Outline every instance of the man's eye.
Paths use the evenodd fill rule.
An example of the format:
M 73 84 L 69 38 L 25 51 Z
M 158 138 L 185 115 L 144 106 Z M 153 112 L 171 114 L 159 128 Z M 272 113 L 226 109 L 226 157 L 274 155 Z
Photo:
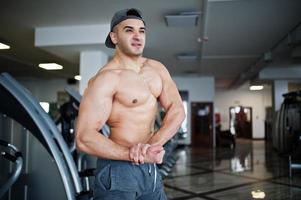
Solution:
M 132 30 L 131 29 L 127 29 L 124 31 L 128 32 L 132 32 Z

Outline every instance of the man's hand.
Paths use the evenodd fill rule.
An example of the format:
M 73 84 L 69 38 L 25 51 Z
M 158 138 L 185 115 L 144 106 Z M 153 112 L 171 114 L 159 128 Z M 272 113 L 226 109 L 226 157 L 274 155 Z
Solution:
M 135 145 L 130 148 L 130 160 L 135 164 L 143 164 L 144 162 L 144 158 L 146 155 L 147 149 L 151 146 L 148 144 L 143 144 L 139 143 Z
M 143 144 L 139 143 L 130 148 L 130 158 L 133 162 L 135 164 L 151 163 L 155 163 L 159 164 L 162 163 L 164 154 L 165 154 L 165 151 L 163 147 L 159 145 L 155 145 Z
M 147 149 L 146 155 L 145 158 L 144 162 L 145 161 L 147 163 L 152 163 L 161 164 L 163 162 L 163 158 L 165 153 L 165 151 L 163 147 L 159 145 L 153 145 L 151 146 Z

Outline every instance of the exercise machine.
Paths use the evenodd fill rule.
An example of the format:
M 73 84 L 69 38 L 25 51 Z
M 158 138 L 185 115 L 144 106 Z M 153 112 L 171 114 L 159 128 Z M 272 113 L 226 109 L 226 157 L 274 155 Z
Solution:
M 281 154 L 288 155 L 289 159 L 289 174 L 292 178 L 292 169 L 301 169 L 301 164 L 294 162 L 301 158 L 301 153 L 300 155 L 301 147 L 301 91 L 297 91 L 283 94 L 284 99 L 280 109 L 277 115 L 273 140 L 273 145 L 276 150 Z
M 7 73 L 2 73 L 0 76 L 0 112 L 15 120 L 32 133 L 33 136 L 38 139 L 52 157 L 58 169 L 66 194 L 68 200 L 87 199 L 90 193 L 84 190 L 74 161 L 67 145 L 52 119 L 50 117 L 43 109 L 35 98 L 22 86 Z
M 11 153 L 7 151 L 2 151 L 1 154 L 2 157 L 15 164 L 15 167 L 9 179 L 1 186 L 0 187 L 0 200 L 5 194 L 18 179 L 21 173 L 21 172 L 23 165 L 23 159 L 22 154 L 18 149 L 17 147 L 3 140 L 0 140 L 0 146 L 4 146 L 5 148 L 10 149 Z

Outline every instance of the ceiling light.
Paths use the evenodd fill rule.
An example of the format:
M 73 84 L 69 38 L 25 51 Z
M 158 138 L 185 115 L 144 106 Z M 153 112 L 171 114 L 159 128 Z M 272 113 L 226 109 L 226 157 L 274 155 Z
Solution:
M 182 13 L 174 15 L 165 15 L 165 18 L 167 26 L 172 27 L 193 27 L 198 25 L 199 13 L 193 12 L 185 12 L 183 13 Z
M 200 15 L 203 13 L 200 11 L 183 11 L 185 12 L 181 12 L 178 14 L 183 15 Z
M 7 45 L 3 43 L 0 43 L 0 49 L 10 49 L 10 46 Z
M 81 80 L 81 76 L 80 75 L 76 75 L 75 77 L 74 75 L 74 79 L 78 80 L 79 82 Z
M 231 2 L 238 1 L 240 0 L 209 0 L 209 2 Z
M 59 70 L 63 69 L 63 66 L 60 65 L 56 63 L 43 63 L 39 64 L 39 66 L 40 67 L 47 70 Z
M 196 53 L 183 53 L 176 55 L 177 59 L 185 61 L 193 61 L 197 60 L 198 57 Z
M 253 91 L 257 90 L 261 90 L 265 87 L 261 85 L 253 85 L 248 88 L 251 90 L 255 90 Z

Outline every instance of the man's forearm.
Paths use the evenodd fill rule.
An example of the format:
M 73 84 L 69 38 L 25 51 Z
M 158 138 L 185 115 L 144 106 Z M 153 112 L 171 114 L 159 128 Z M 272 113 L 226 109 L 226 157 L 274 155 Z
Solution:
M 145 154 L 143 157 L 141 154 L 141 150 L 138 144 L 136 144 L 129 148 L 116 143 L 113 141 L 105 137 L 97 132 L 89 134 L 84 137 L 77 137 L 77 149 L 87 154 L 106 159 L 117 160 L 129 161 L 138 164 L 140 163 L 141 159 L 143 159 L 145 163 L 161 163 L 164 153 L 163 147 L 155 146 L 157 147 L 151 147 L 148 144 L 145 149 Z M 151 151 L 147 151 L 148 147 L 150 147 Z M 147 144 L 140 144 L 141 147 Z
M 185 114 L 181 107 L 178 109 L 174 109 L 166 112 L 166 114 L 163 120 L 162 126 L 160 128 L 157 132 L 157 133 L 152 136 L 148 142 L 149 144 L 153 145 L 162 145 L 162 146 L 176 134 L 182 123 L 185 118 Z
M 122 146 L 107 138 L 97 132 L 95 133 L 85 133 L 86 135 L 81 137 L 77 137 L 76 143 L 77 147 L 77 149 L 87 154 L 106 159 L 119 160 L 130 161 L 129 150 L 129 148 L 127 147 Z

